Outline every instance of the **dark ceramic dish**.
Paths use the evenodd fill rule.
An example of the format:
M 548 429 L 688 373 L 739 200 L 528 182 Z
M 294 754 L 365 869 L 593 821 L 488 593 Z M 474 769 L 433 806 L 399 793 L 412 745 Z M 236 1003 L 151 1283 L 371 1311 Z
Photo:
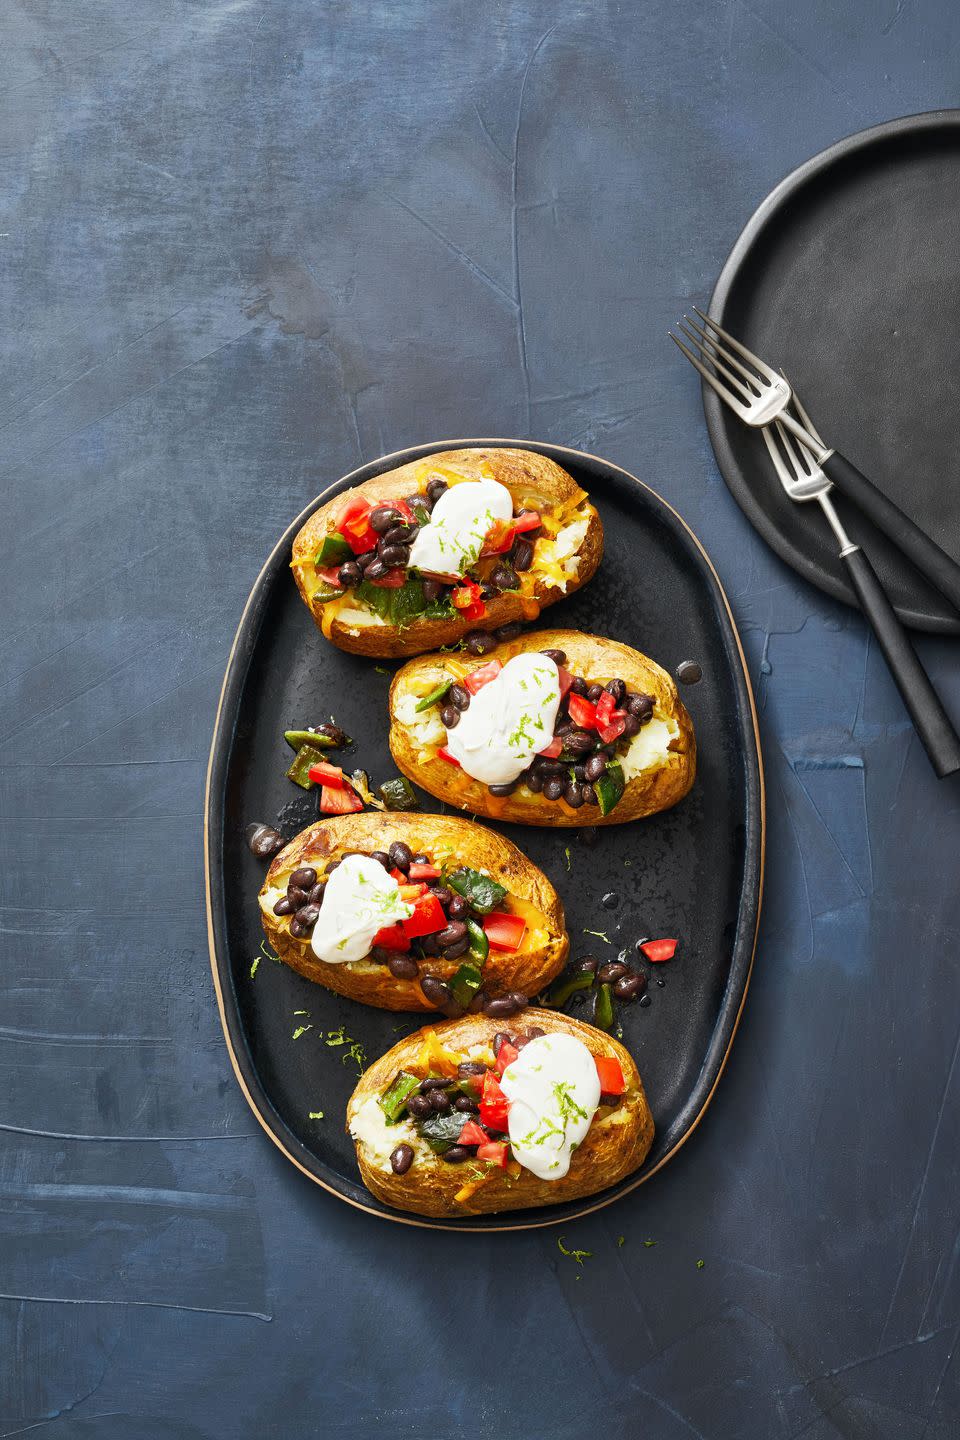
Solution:
M 960 561 L 960 487 L 953 420 L 960 408 L 960 331 L 956 323 L 957 274 L 960 258 L 957 196 L 960 191 L 960 109 L 906 117 L 850 136 L 802 165 L 775 188 L 751 218 L 725 264 L 710 303 L 710 315 L 769 363 L 783 368 L 820 431 L 949 554 Z M 781 491 L 760 434 L 738 421 L 706 386 L 703 403 L 712 445 L 726 483 L 755 528 L 785 562 L 823 591 L 852 605 L 855 601 L 829 529 L 815 505 L 796 505 Z M 860 513 L 834 491 L 835 502 L 853 540 L 863 543 L 904 624 L 939 633 L 960 634 L 958 614 Z
M 694 790 L 676 809 L 641 822 L 600 830 L 590 846 L 574 832 L 500 826 L 556 884 L 565 905 L 574 958 L 593 952 L 608 960 L 640 938 L 670 935 L 682 940 L 677 959 L 651 970 L 650 1005 L 623 1008 L 623 1037 L 640 1065 L 658 1130 L 644 1169 L 612 1189 L 561 1207 L 452 1221 L 425 1221 L 385 1208 L 362 1187 L 342 1116 L 358 1072 L 343 1046 L 325 1043 L 341 1028 L 373 1058 L 429 1018 L 382 1012 L 339 997 L 265 958 L 251 971 L 263 941 L 256 896 L 266 868 L 248 852 L 243 831 L 252 820 L 266 820 L 290 836 L 317 817 L 317 795 L 304 796 L 283 774 L 292 757 L 282 731 L 335 716 L 356 742 L 353 755 L 377 783 L 395 773 L 387 748 L 386 700 L 393 664 L 344 654 L 323 640 L 296 592 L 288 570 L 290 542 L 309 514 L 330 496 L 388 469 L 440 449 L 466 444 L 518 445 L 516 441 L 458 441 L 415 448 L 377 460 L 334 484 L 293 522 L 264 566 L 247 603 L 228 664 L 212 745 L 206 803 L 207 904 L 212 965 L 227 1042 L 237 1077 L 261 1125 L 289 1158 L 317 1183 L 368 1212 L 411 1223 L 478 1230 L 536 1226 L 570 1219 L 607 1203 L 655 1172 L 691 1134 L 709 1102 L 731 1045 L 749 981 L 760 906 L 764 840 L 763 782 L 753 702 L 738 636 L 716 574 L 692 531 L 654 492 L 615 465 L 559 446 L 529 445 L 567 468 L 594 499 L 605 523 L 606 555 L 597 576 L 580 592 L 546 612 L 546 623 L 601 633 L 644 649 L 671 671 L 687 659 L 701 664 L 703 680 L 682 690 L 697 732 L 700 765 Z M 424 794 L 424 810 L 441 808 Z

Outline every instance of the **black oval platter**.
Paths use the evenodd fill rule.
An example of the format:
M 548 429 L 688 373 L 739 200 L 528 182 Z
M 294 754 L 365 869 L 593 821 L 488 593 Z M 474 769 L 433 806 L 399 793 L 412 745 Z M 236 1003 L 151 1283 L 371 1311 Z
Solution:
M 761 899 L 764 849 L 764 790 L 755 710 L 741 646 L 720 582 L 701 544 L 679 516 L 647 486 L 613 464 L 565 447 L 508 440 L 460 440 L 415 447 L 374 461 L 333 484 L 292 522 L 266 562 L 246 605 L 228 662 L 210 755 L 205 812 L 206 895 L 211 962 L 225 1036 L 237 1079 L 262 1127 L 290 1160 L 321 1186 L 368 1213 L 407 1223 L 459 1230 L 515 1229 L 562 1222 L 607 1204 L 654 1174 L 692 1133 L 711 1099 L 732 1043 L 749 982 Z M 694 790 L 676 809 L 646 820 L 599 830 L 589 845 L 575 831 L 499 825 L 555 883 L 565 904 L 573 958 L 592 952 L 609 960 L 642 937 L 679 936 L 676 959 L 651 970 L 650 1005 L 622 1009 L 622 1038 L 638 1060 L 658 1130 L 644 1168 L 614 1188 L 559 1207 L 433 1222 L 388 1209 L 362 1187 L 343 1117 L 358 1071 L 347 1044 L 328 1044 L 341 1033 L 373 1059 L 428 1019 L 372 1009 L 341 998 L 262 956 L 257 894 L 266 867 L 249 853 L 243 832 L 250 821 L 263 820 L 291 836 L 317 817 L 317 794 L 306 795 L 284 777 L 292 756 L 282 731 L 335 716 L 355 741 L 347 758 L 370 772 L 374 784 L 396 773 L 387 748 L 386 700 L 395 663 L 344 654 L 323 640 L 296 591 L 288 570 L 291 541 L 308 516 L 331 496 L 408 461 L 461 445 L 499 445 L 538 450 L 569 470 L 597 504 L 605 524 L 606 554 L 597 575 L 584 589 L 546 611 L 541 623 L 608 635 L 648 653 L 672 672 L 685 659 L 700 663 L 703 679 L 681 689 L 696 728 L 700 761 Z M 443 808 L 421 792 L 424 811 Z

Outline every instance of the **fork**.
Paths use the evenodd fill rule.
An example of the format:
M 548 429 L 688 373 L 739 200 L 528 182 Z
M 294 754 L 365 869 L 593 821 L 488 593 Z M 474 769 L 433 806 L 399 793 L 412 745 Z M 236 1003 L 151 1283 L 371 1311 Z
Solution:
M 761 430 L 780 483 L 791 500 L 800 503 L 818 501 L 840 547 L 840 554 L 863 613 L 873 631 L 916 730 L 939 779 L 960 771 L 960 740 L 946 712 L 865 552 L 849 538 L 830 498 L 831 481 L 805 441 L 794 439 L 781 414 Z M 823 442 L 794 391 L 791 402 L 805 431 L 822 450 Z
M 880 529 L 955 608 L 960 609 L 960 566 L 841 454 L 827 445 L 789 411 L 793 393 L 786 379 L 700 310 L 692 307 L 703 325 L 685 316 L 677 328 L 699 353 L 695 354 L 672 332 L 667 333 L 714 391 L 748 426 L 763 427 L 775 419 L 804 445 L 824 475 Z

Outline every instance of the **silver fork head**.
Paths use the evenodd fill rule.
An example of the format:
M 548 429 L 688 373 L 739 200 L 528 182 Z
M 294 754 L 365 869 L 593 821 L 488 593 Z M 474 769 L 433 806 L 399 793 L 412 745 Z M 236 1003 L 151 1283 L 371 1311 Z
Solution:
M 783 412 L 791 398 L 791 389 L 785 378 L 697 308 L 693 308 L 702 325 L 685 315 L 677 328 L 696 348 L 696 354 L 676 335 L 668 331 L 670 337 L 689 361 L 726 404 L 746 423 L 752 426 L 766 426 Z
M 779 419 L 763 429 L 762 434 L 775 469 L 782 486 L 790 498 L 796 501 L 819 499 L 831 490 L 831 483 L 809 449 L 799 441 L 794 441 Z M 798 411 L 803 414 L 802 408 L 797 404 Z

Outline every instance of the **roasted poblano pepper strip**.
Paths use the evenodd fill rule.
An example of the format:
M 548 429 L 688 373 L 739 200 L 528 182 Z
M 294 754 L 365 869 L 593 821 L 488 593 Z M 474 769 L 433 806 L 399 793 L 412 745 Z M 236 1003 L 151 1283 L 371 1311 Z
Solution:
M 352 548 L 340 532 L 333 532 L 325 536 L 316 556 L 314 563 L 316 567 L 328 567 L 335 564 L 339 565 L 353 557 Z
M 598 798 L 601 814 L 605 816 L 611 812 L 623 795 L 625 784 L 622 767 L 616 762 L 608 765 L 606 772 L 593 784 Z
M 321 763 L 325 759 L 323 751 L 312 743 L 302 745 L 286 773 L 288 778 L 305 790 L 309 790 L 314 787 L 315 782 L 310 779 L 309 772 L 311 766 Z
M 420 1081 L 418 1077 L 401 1070 L 386 1091 L 379 1099 L 379 1104 L 384 1113 L 388 1124 L 395 1124 L 405 1111 L 408 1098 L 419 1089 Z
M 321 749 L 334 748 L 335 740 L 326 734 L 308 730 L 289 730 L 284 733 L 284 738 L 294 751 L 299 751 L 303 746 L 308 745 Z
M 482 965 L 487 959 L 489 952 L 489 942 L 481 925 L 474 918 L 468 917 L 465 922 L 467 927 L 470 952 L 477 964 Z
M 341 597 L 344 593 L 343 588 L 331 585 L 322 580 L 310 593 L 310 600 L 323 604 L 335 598 Z
M 451 872 L 446 878 L 446 883 L 469 902 L 472 908 L 481 914 L 488 914 L 504 901 L 507 893 L 506 889 L 489 876 L 467 867 L 462 867 Z
M 611 985 L 601 984 L 597 991 L 594 1005 L 593 1022 L 597 1027 L 605 1031 L 609 1031 L 613 1028 L 614 1016 L 614 1010 Z
M 460 1133 L 469 1116 L 456 1110 L 443 1114 L 437 1114 L 417 1123 L 418 1132 L 427 1142 L 433 1152 L 441 1155 L 458 1141 Z
M 590 989 L 594 980 L 594 973 L 588 972 L 577 972 L 572 975 L 559 977 L 550 987 L 543 1003 L 550 1008 L 560 1008 L 576 993 Z
M 412 786 L 405 777 L 396 777 L 378 786 L 379 793 L 388 811 L 408 811 L 419 810 L 420 803 Z
M 480 987 L 482 982 L 482 977 L 479 969 L 471 964 L 461 964 L 457 971 L 449 982 L 449 986 L 457 1003 L 465 1009 L 469 1006 Z
M 442 681 L 432 690 L 419 701 L 416 707 L 416 712 L 422 712 L 428 709 L 445 695 L 453 682 L 451 677 Z

